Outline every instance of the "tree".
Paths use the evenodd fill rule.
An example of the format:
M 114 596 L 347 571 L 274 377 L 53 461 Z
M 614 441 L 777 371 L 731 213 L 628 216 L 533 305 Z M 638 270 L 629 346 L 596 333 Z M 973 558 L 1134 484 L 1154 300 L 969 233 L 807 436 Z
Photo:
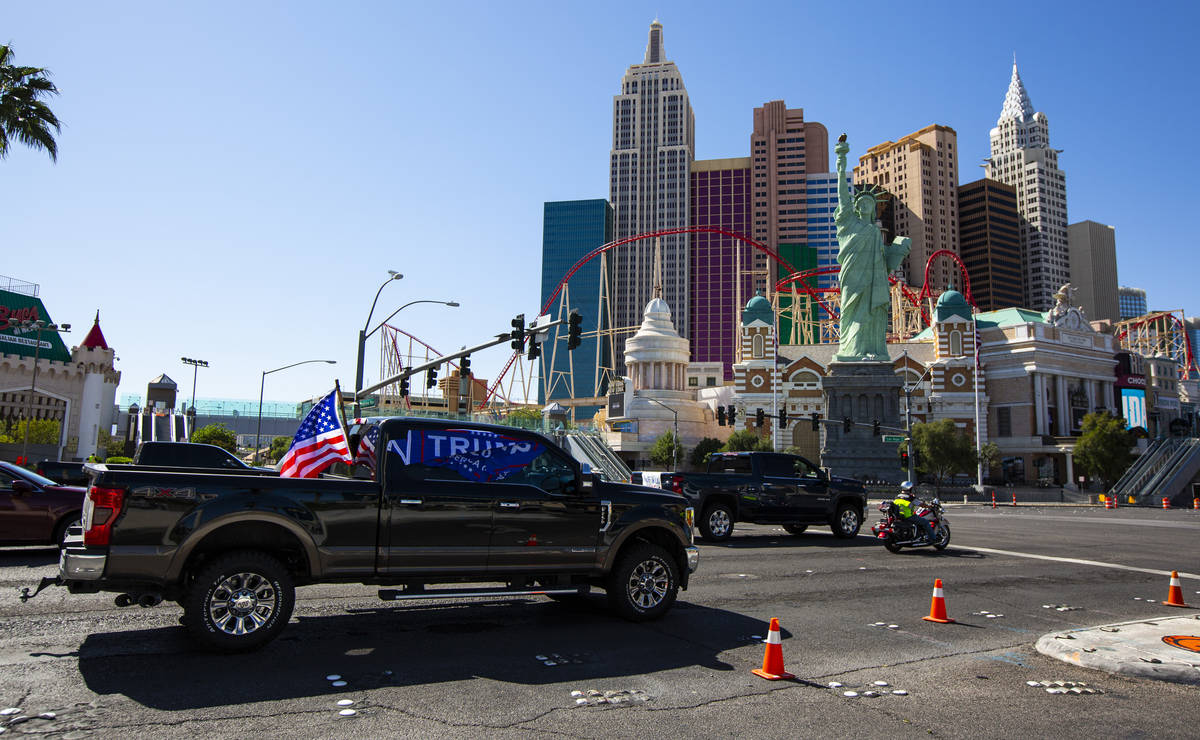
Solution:
M 655 440 L 649 451 L 650 460 L 654 465 L 670 469 L 677 467 L 679 462 L 683 459 L 683 448 L 677 441 L 673 432 L 667 431 Z
M 993 442 L 985 443 L 980 449 L 978 457 L 983 466 L 985 473 L 999 467 L 1001 460 L 1001 455 L 1000 450 L 997 444 Z
M 772 444 L 770 439 L 750 430 L 739 430 L 731 434 L 721 451 L 733 452 L 740 451 L 772 451 Z
M 47 69 L 17 66 L 13 64 L 13 54 L 9 45 L 0 45 L 0 159 L 7 158 L 10 141 L 15 140 L 36 150 L 45 150 L 53 162 L 57 160 L 57 145 L 55 136 L 60 130 L 60 121 L 41 98 L 58 94 L 58 90 L 49 79 Z
M 192 436 L 191 442 L 215 445 L 224 449 L 233 454 L 237 453 L 236 434 L 221 424 L 209 424 L 195 431 Z
M 510 424 L 524 428 L 540 429 L 542 422 L 542 416 L 541 412 L 538 408 L 530 406 L 525 406 L 512 409 L 506 416 L 505 420 Z
M 271 462 L 278 462 L 284 455 L 290 447 L 293 440 L 289 437 L 276 437 L 271 442 L 267 455 L 267 459 Z
M 914 424 L 911 431 L 914 447 L 918 453 L 918 471 L 935 476 L 935 485 L 940 485 L 944 479 L 957 473 L 967 473 L 974 469 L 978 460 L 972 440 L 949 419 L 943 419 L 936 422 Z
M 1087 474 L 1099 478 L 1106 489 L 1116 482 L 1133 461 L 1134 457 L 1131 449 L 1134 444 L 1134 437 L 1125 427 L 1125 421 L 1106 412 L 1088 413 L 1083 420 L 1081 433 L 1074 450 L 1074 460 Z
M 29 435 L 28 440 L 30 444 L 45 445 L 56 445 L 60 437 L 60 421 L 49 419 L 34 419 L 29 424 Z M 10 438 L 13 443 L 23 443 L 25 439 L 26 421 L 19 420 L 9 424 L 4 436 Z
M 694 447 L 689 454 L 688 461 L 691 465 L 698 467 L 703 466 L 707 461 L 709 454 L 722 450 L 723 444 L 719 439 L 705 437 L 700 440 Z

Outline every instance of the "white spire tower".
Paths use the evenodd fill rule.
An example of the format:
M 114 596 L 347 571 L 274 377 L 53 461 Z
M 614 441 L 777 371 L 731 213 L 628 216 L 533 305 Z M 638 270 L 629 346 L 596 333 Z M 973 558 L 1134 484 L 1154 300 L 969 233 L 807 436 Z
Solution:
M 1058 168 L 1058 150 L 1050 148 L 1047 116 L 1035 111 L 1019 74 L 1014 53 L 1012 73 L 997 126 L 990 131 L 991 156 L 986 162 L 986 176 L 1014 187 L 1017 194 L 1020 236 L 1026 307 L 1041 311 L 1047 310 L 1054 304 L 1053 293 L 1070 279 L 1069 255 L 1067 237 L 1067 210 L 1064 173 Z

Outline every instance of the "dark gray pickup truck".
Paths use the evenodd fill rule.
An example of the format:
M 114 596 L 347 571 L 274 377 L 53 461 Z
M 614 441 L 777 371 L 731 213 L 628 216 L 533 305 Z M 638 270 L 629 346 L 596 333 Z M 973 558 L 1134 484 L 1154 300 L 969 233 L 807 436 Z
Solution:
M 656 489 L 594 480 L 566 453 L 540 434 L 511 428 L 435 419 L 393 418 L 361 431 L 354 477 L 282 478 L 272 471 L 242 468 L 229 470 L 88 464 L 91 480 L 83 512 L 83 535 L 68 538 L 57 577 L 41 584 L 65 586 L 71 593 L 116 592 L 118 606 L 152 606 L 164 599 L 180 603 L 191 636 L 208 649 L 236 651 L 255 649 L 277 636 L 292 615 L 295 586 L 327 582 L 356 582 L 381 586 L 380 598 L 391 600 L 531 594 L 566 596 L 602 587 L 616 612 L 634 621 L 657 618 L 668 611 L 698 563 L 698 551 L 692 541 L 693 510 L 682 496 Z M 427 588 L 434 583 L 458 587 Z
M 710 454 L 707 473 L 663 473 L 660 487 L 686 496 L 699 514 L 697 524 L 701 534 L 708 541 L 724 541 L 732 535 L 734 523 L 738 521 L 781 525 L 791 534 L 802 534 L 809 525 L 829 525 L 836 537 L 849 538 L 856 536 L 864 520 L 866 492 L 862 483 L 854 479 L 831 477 L 805 458 L 797 455 L 763 452 L 733 452 Z

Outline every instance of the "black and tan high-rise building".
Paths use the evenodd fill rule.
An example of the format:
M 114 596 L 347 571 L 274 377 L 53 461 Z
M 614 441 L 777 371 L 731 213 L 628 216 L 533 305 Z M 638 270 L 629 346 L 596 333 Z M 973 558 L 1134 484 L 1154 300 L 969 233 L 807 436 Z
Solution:
M 1002 183 L 985 178 L 958 187 L 959 220 L 961 257 L 967 270 L 973 299 L 980 310 L 989 311 L 1024 306 L 1023 276 L 1020 255 L 1019 222 L 1015 189 Z
M 1109 320 L 1115 322 L 1122 319 L 1118 299 L 1118 278 L 1114 227 L 1090 220 L 1068 225 L 1071 285 L 1074 289 L 1076 305 L 1081 306 L 1090 320 Z

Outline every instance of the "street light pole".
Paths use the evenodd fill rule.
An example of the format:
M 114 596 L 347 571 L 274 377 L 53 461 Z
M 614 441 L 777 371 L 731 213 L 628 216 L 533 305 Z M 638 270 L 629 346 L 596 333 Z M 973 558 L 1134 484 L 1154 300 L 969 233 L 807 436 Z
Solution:
M 185 357 L 181 357 L 181 362 L 187 365 L 191 365 L 194 369 L 193 386 L 190 408 L 194 410 L 195 402 L 196 382 L 199 368 L 203 367 L 207 368 L 209 365 L 207 361 Z M 192 427 L 188 431 L 188 440 L 190 443 L 194 430 L 194 421 Z
M 678 424 L 678 415 L 676 410 L 656 399 L 646 396 L 638 396 L 641 398 L 659 405 L 671 412 L 674 418 L 674 425 L 672 453 L 672 459 L 677 465 L 680 461 L 679 458 L 680 456 L 679 451 L 681 447 L 679 439 Z
M 36 330 L 34 362 L 31 380 L 31 386 L 29 396 L 27 400 L 22 458 L 27 466 L 28 462 L 28 453 L 29 435 L 32 418 L 32 404 L 36 389 L 36 383 L 40 353 L 41 336 L 43 331 L 62 332 L 69 332 L 71 325 L 65 323 L 60 326 L 55 324 L 47 324 L 42 320 L 25 320 L 19 325 L 26 329 Z
M 455 301 L 444 301 L 428 299 L 413 300 L 402 305 L 372 329 L 366 330 L 370 323 L 370 314 L 367 323 L 359 334 L 356 380 L 354 398 L 354 414 L 356 418 L 361 415 L 360 399 L 363 381 L 365 346 L 366 340 L 401 311 L 409 306 L 421 303 L 436 303 L 452 307 L 459 307 L 459 303 Z
M 906 439 L 908 455 L 908 482 L 915 484 L 915 465 L 912 435 L 912 402 L 911 397 L 912 391 L 916 389 L 929 372 L 932 367 L 927 367 L 920 377 L 911 386 L 906 382 L 903 388 L 906 399 Z M 904 353 L 905 361 L 904 365 L 907 372 L 907 349 Z
M 363 327 L 358 333 L 354 411 L 356 417 L 360 412 L 358 393 L 362 386 L 363 378 L 365 343 L 368 335 L 366 330 L 369 326 L 379 297 L 383 289 L 392 281 L 403 279 L 403 274 L 393 270 L 388 270 L 389 276 L 379 287 L 376 293 L 366 320 Z
M 260 446 L 262 410 L 266 375 L 300 365 L 311 363 L 323 362 L 329 364 L 336 364 L 336 360 L 328 360 L 312 359 L 295 363 L 275 369 L 262 372 L 262 376 L 260 384 L 260 397 L 258 407 L 258 412 L 255 449 L 253 460 L 253 464 L 257 466 Z

